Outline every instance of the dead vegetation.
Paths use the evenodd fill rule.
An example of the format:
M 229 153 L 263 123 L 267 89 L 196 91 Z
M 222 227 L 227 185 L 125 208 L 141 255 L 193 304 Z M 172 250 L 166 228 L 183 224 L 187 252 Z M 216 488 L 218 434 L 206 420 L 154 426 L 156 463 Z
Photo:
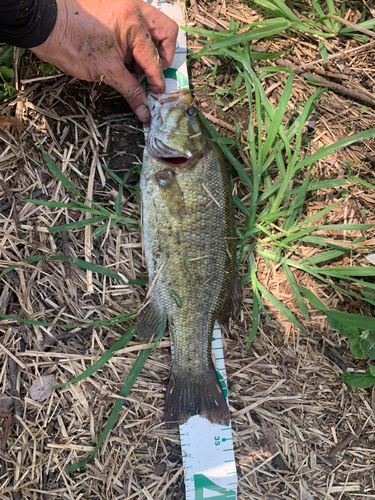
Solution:
M 184 481 L 178 429 L 166 429 L 163 420 L 164 397 L 170 366 L 169 340 L 165 339 L 149 359 L 124 404 L 120 417 L 94 459 L 83 469 L 67 475 L 64 467 L 87 456 L 98 440 L 119 391 L 140 349 L 146 347 L 133 340 L 87 381 L 53 391 L 46 401 L 31 399 L 30 386 L 43 376 L 53 376 L 59 382 L 66 382 L 96 361 L 132 324 L 132 320 L 110 326 L 65 329 L 60 326 L 108 319 L 138 310 L 146 293 L 142 286 L 129 284 L 58 261 L 43 260 L 22 264 L 2 278 L 0 288 L 0 312 L 18 318 L 48 322 L 51 326 L 37 326 L 0 318 L 0 499 L 159 499 L 184 499 Z M 251 289 L 245 287 L 242 313 L 225 334 L 225 352 L 235 452 L 239 480 L 238 499 L 342 500 L 375 498 L 374 469 L 375 389 L 359 390 L 346 385 L 339 377 L 342 370 L 366 368 L 348 352 L 346 338 L 329 329 L 325 316 L 310 310 L 312 319 L 305 336 L 272 309 L 274 322 L 261 315 L 259 332 L 249 352 L 243 351 L 251 325 Z M 141 128 L 121 99 L 112 97 L 110 90 L 62 76 L 39 78 L 35 60 L 27 53 L 18 69 L 20 93 L 0 106 L 0 115 L 16 118 L 18 127 L 0 128 L 0 270 L 31 256 L 65 255 L 85 259 L 133 279 L 147 277 L 138 227 L 117 225 L 92 239 L 93 226 L 50 235 L 47 228 L 84 219 L 82 212 L 29 204 L 26 199 L 66 202 L 76 198 L 47 169 L 39 147 L 40 143 L 83 196 L 113 210 L 119 187 L 102 169 L 104 163 L 122 178 L 129 169 L 140 163 L 144 141 Z M 374 94 L 375 46 L 371 40 L 364 49 L 349 40 L 332 40 L 332 57 L 328 65 L 322 66 L 315 41 L 310 37 L 290 33 L 257 44 L 259 51 L 284 52 L 291 63 L 311 72 L 334 73 L 338 81 L 350 89 Z M 308 131 L 313 149 L 374 126 L 375 109 L 363 103 L 329 90 L 318 102 Z M 350 163 L 353 175 L 374 183 L 374 142 L 353 146 L 315 166 L 315 175 L 329 179 L 345 174 Z M 248 117 L 245 108 L 230 107 L 227 112 L 216 106 L 213 92 L 232 80 L 231 70 L 223 62 L 213 83 L 196 96 L 205 115 L 215 118 L 222 134 L 234 133 L 232 117 L 246 130 Z M 259 13 L 243 4 L 219 2 L 195 4 L 189 18 L 209 29 L 226 29 L 231 18 L 243 23 L 255 21 Z M 375 223 L 375 197 L 371 188 L 351 186 L 349 199 L 330 215 L 330 221 Z M 301 283 L 314 291 L 329 308 L 369 315 L 368 304 L 351 300 L 300 274 Z M 277 268 L 264 269 L 262 282 L 293 311 L 297 309 L 291 291 Z M 294 109 L 315 91 L 297 71 L 287 119 L 293 117 Z M 276 105 L 286 78 L 282 72 L 265 77 L 265 91 Z M 199 88 L 215 63 L 208 58 L 192 63 L 192 85 Z M 317 191 L 306 209 L 309 215 L 342 194 L 337 190 Z M 139 207 L 128 188 L 123 188 L 122 214 L 133 219 L 139 217 Z M 348 20 L 356 22 L 363 2 L 348 2 Z M 129 180 L 130 188 L 138 185 L 135 173 Z M 198 42 L 192 36 L 189 43 L 194 52 Z M 368 241 L 375 239 L 374 231 L 368 231 Z M 299 251 L 306 254 L 314 250 L 300 247 Z M 240 182 L 234 178 L 235 189 L 241 190 Z

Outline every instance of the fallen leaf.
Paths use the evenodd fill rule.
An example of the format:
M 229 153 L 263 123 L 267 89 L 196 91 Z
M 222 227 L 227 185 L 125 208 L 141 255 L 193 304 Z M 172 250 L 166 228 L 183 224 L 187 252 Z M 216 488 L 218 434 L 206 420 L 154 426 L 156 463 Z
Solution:
M 370 254 L 364 257 L 372 264 L 375 265 L 375 254 Z
M 2 128 L 5 130 L 10 130 L 10 126 L 15 126 L 19 131 L 23 131 L 24 127 L 21 122 L 17 119 L 16 118 L 5 115 L 0 115 L 0 128 Z
M 29 391 L 31 399 L 41 402 L 49 398 L 52 392 L 53 386 L 56 385 L 56 378 L 52 375 L 46 375 L 48 376 L 43 376 L 38 379 L 34 380 Z
M 13 410 L 13 402 L 12 398 L 4 395 L 0 395 L 0 417 L 6 418 Z

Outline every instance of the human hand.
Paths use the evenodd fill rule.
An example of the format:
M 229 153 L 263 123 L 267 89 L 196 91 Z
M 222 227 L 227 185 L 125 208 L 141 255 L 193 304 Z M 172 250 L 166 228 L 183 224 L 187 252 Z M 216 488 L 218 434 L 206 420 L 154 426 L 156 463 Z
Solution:
M 144 88 L 125 66 L 135 59 L 135 71 L 145 73 L 149 88 L 153 92 L 160 93 L 165 91 L 165 83 L 162 71 L 172 64 L 175 51 L 178 27 L 175 22 L 155 8 L 140 0 L 57 0 L 57 20 L 51 33 L 44 43 L 30 49 L 39 57 L 71 75 L 84 80 L 96 82 L 102 81 L 115 89 L 122 94 L 142 122 L 149 122 L 150 116 Z

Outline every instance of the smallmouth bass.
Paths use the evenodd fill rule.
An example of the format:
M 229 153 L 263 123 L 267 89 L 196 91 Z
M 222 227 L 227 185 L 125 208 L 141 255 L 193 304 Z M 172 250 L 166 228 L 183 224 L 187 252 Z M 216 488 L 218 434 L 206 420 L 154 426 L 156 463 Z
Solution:
M 139 314 L 137 326 L 138 338 L 148 341 L 157 332 L 166 311 L 174 346 L 174 357 L 166 396 L 164 418 L 165 422 L 183 422 L 195 414 L 208 418 L 213 423 L 229 425 L 229 411 L 211 357 L 212 332 L 215 320 L 226 321 L 230 315 L 238 310 L 241 298 L 241 292 L 236 272 L 236 248 L 233 206 L 229 176 L 220 148 L 211 140 L 199 118 L 197 110 L 193 107 L 190 91 L 177 91 L 161 94 L 148 93 L 148 101 L 151 112 L 150 128 L 146 147 L 144 153 L 140 184 L 142 204 L 142 221 L 144 248 L 151 289 L 151 300 Z

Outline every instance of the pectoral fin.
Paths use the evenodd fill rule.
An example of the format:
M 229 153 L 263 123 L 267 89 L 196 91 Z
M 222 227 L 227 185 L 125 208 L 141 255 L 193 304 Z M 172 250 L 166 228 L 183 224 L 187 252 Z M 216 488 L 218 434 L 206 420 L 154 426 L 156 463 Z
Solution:
M 154 176 L 156 183 L 160 188 L 164 204 L 168 209 L 172 217 L 173 216 L 181 216 L 185 208 L 185 204 L 182 191 L 180 187 L 176 178 L 176 174 L 171 168 L 166 168 L 166 169 L 156 172 Z
M 145 306 L 138 316 L 137 321 L 137 335 L 140 340 L 145 341 L 150 341 L 153 335 L 157 335 L 160 326 L 163 320 L 163 313 L 154 299 L 149 304 Z

